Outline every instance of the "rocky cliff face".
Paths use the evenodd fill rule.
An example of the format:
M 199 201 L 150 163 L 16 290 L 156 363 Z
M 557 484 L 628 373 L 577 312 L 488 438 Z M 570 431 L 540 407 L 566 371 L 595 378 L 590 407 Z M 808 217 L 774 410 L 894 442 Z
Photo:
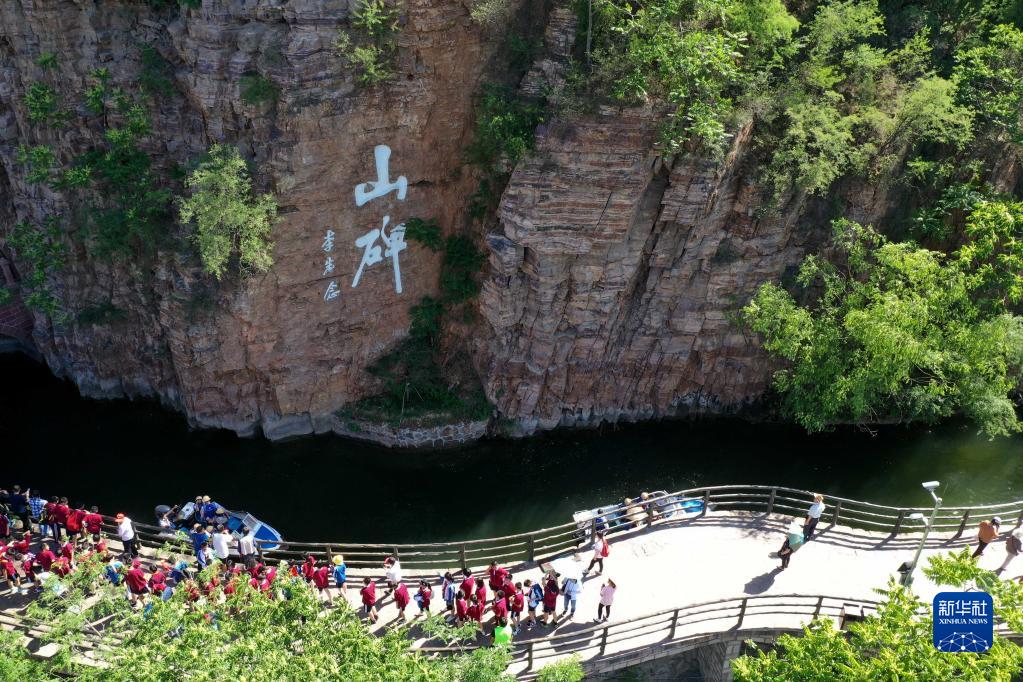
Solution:
M 28 182 L 14 152 L 19 144 L 49 144 L 65 159 L 96 142 L 102 128 L 84 109 L 64 132 L 42 131 L 27 120 L 23 100 L 28 84 L 45 76 L 34 61 L 45 51 L 58 55 L 56 78 L 68 94 L 84 91 L 91 68 L 106 67 L 116 85 L 131 90 L 140 74 L 139 44 L 152 45 L 172 67 L 175 91 L 151 109 L 155 129 L 146 144 L 165 169 L 195 158 L 213 142 L 235 143 L 254 164 L 259 187 L 277 193 L 283 219 L 274 227 L 275 264 L 268 274 L 212 286 L 187 249 L 166 249 L 150 262 L 104 261 L 93 256 L 81 235 L 66 234 L 72 257 L 53 282 L 66 314 L 56 319 L 35 315 L 34 342 L 55 372 L 73 379 L 89 397 L 157 396 L 198 424 L 278 437 L 332 430 L 352 435 L 336 411 L 378 389 L 366 368 L 408 333 L 410 306 L 437 289 L 439 257 L 413 242 L 400 255 L 401 293 L 389 259 L 368 267 L 352 287 L 364 251 L 354 241 L 389 218 L 392 226 L 412 216 L 433 217 L 451 230 L 469 225 L 464 208 L 476 182 L 462 155 L 472 131 L 472 102 L 501 42 L 471 23 L 466 6 L 451 0 L 408 0 L 399 39 L 399 78 L 381 87 L 360 88 L 332 47 L 337 29 L 348 24 L 350 6 L 343 0 L 205 0 L 200 10 L 153 10 L 138 2 L 10 0 L 0 5 L 0 198 L 5 200 L 0 236 L 16 221 L 74 212 L 64 196 Z M 739 131 L 724 159 L 661 155 L 655 146 L 658 111 L 603 109 L 598 114 L 553 120 L 537 132 L 536 150 L 517 166 L 501 200 L 498 223 L 478 234 L 490 253 L 475 329 L 469 334 L 476 368 L 497 413 L 523 433 L 560 426 L 738 409 L 762 397 L 774 368 L 764 353 L 733 323 L 733 315 L 760 283 L 789 276 L 805 254 L 825 242 L 833 204 L 860 222 L 877 222 L 894 208 L 888 189 L 847 181 L 826 201 L 789 196 L 779 212 L 762 217 L 749 127 Z M 536 95 L 559 81 L 572 40 L 573 13 L 562 7 L 550 13 L 544 49 L 521 88 Z M 373 152 L 379 144 L 390 147 L 389 180 L 407 179 L 405 199 L 396 190 L 357 206 L 354 187 L 377 178 Z M 258 71 L 281 89 L 276 104 L 245 105 L 238 94 L 240 78 Z M 117 308 L 117 319 L 83 323 L 80 312 L 100 304 Z M 518 11 L 543 19 L 543 9 L 521 6 Z M 1015 165 L 998 173 L 1015 178 Z
M 274 227 L 275 265 L 266 275 L 214 288 L 202 279 L 192 257 L 163 251 L 152 267 L 100 261 L 71 233 L 66 238 L 74 251 L 54 283 L 67 315 L 62 321 L 36 316 L 35 342 L 54 371 L 75 381 L 86 396 L 155 396 L 186 413 L 194 423 L 276 436 L 312 432 L 318 420 L 375 388 L 364 368 L 407 332 L 409 306 L 437 288 L 438 257 L 414 243 L 399 254 L 403 290 L 399 295 L 389 259 L 365 270 L 357 288 L 351 286 L 364 251 L 354 241 L 390 217 L 390 227 L 411 216 L 436 217 L 442 225 L 458 225 L 474 179 L 462 171 L 463 149 L 472 128 L 472 101 L 499 42 L 471 24 L 466 7 L 450 0 L 408 0 L 399 39 L 399 76 L 383 87 L 361 89 L 332 47 L 338 28 L 348 25 L 349 3 L 344 0 L 206 0 L 198 10 L 153 10 L 140 2 L 11 0 L 0 4 L 0 186 L 13 203 L 16 220 L 40 220 L 48 213 L 70 214 L 75 208 L 47 188 L 28 184 L 14 154 L 18 144 L 50 144 L 64 160 L 97 141 L 100 125 L 81 108 L 66 131 L 42 131 L 27 120 L 23 99 L 28 84 L 47 76 L 34 61 L 45 52 L 57 54 L 56 90 L 79 101 L 91 68 L 107 67 L 113 85 L 135 92 L 140 71 L 140 44 L 152 45 L 172 66 L 176 91 L 151 110 L 155 130 L 148 138 L 149 150 L 167 167 L 193 159 L 216 140 L 236 144 L 257 170 L 257 185 L 276 192 L 283 219 Z M 353 188 L 376 177 L 374 147 L 388 145 L 390 180 L 404 175 L 409 185 L 403 201 L 395 191 L 357 207 Z M 256 71 L 281 89 L 277 104 L 245 105 L 238 94 L 241 75 Z M 118 319 L 98 324 L 81 324 L 77 313 L 97 304 L 116 306 Z M 331 301 L 323 299 L 332 280 L 341 293 Z M 333 232 L 334 248 L 324 251 L 328 230 Z

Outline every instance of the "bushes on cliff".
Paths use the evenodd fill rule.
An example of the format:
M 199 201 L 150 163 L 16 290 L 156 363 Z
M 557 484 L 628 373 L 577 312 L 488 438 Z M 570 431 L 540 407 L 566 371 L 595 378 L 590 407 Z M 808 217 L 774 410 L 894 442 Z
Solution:
M 339 30 L 333 48 L 353 69 L 359 83 L 368 86 L 374 86 L 391 79 L 395 75 L 397 51 L 396 38 L 399 28 L 399 10 L 386 0 L 357 0 L 352 11 L 351 19 L 352 31 Z
M 835 0 L 783 4 L 778 0 L 647 0 L 639 4 L 622 0 L 594 0 L 591 66 L 578 65 L 585 78 L 573 87 L 616 102 L 666 104 L 669 110 L 662 131 L 662 144 L 671 154 L 685 149 L 721 154 L 738 126 L 753 120 L 764 186 L 775 198 L 792 188 L 823 195 L 838 177 L 858 173 L 878 182 L 898 175 L 907 162 L 954 158 L 961 168 L 978 139 L 994 140 L 1001 134 L 1019 145 L 1023 79 L 1023 33 L 1007 22 L 1017 19 L 1007 2 L 971 3 L 879 3 L 875 0 Z
M 236 147 L 214 144 L 184 182 L 192 194 L 178 199 L 181 223 L 193 223 L 193 238 L 199 250 L 204 270 L 218 279 L 222 277 L 232 256 L 236 254 L 243 269 L 260 272 L 268 269 L 273 264 L 270 232 L 276 219 L 277 205 L 273 194 L 253 195 L 248 168 Z
M 53 273 L 63 267 L 66 256 L 66 250 L 62 241 L 61 224 L 57 217 L 51 215 L 39 226 L 22 221 L 14 225 L 7 237 L 7 245 L 12 248 L 26 269 L 22 273 L 22 285 L 25 289 L 22 301 L 29 307 L 53 316 L 58 312 L 59 304 L 52 291 L 50 279 Z
M 1008 435 L 1022 429 L 1010 395 L 1019 383 L 1023 366 L 1023 318 L 1012 314 L 1010 306 L 1023 294 L 1019 239 L 1023 234 L 1021 205 L 992 199 L 977 207 L 969 218 L 971 240 L 950 257 L 909 242 L 891 243 L 872 230 L 842 219 L 834 224 L 838 264 L 811 255 L 803 263 L 796 282 L 812 295 L 806 304 L 775 284 L 764 284 L 743 311 L 745 322 L 764 339 L 764 347 L 787 363 L 773 378 L 785 411 L 810 431 L 821 431 L 838 422 L 865 423 L 889 420 L 929 422 L 958 413 L 969 417 L 988 435 Z

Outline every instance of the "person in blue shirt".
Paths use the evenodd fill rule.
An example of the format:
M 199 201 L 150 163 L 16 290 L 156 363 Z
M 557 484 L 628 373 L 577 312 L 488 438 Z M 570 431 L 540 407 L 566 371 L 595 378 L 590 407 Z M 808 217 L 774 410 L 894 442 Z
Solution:
M 333 572 L 335 583 L 342 595 L 346 596 L 346 574 L 347 568 L 342 555 L 335 555 L 333 558 L 334 567 Z
M 203 544 L 209 542 L 210 537 L 198 522 L 193 527 L 192 531 L 189 533 L 191 541 L 193 545 L 193 551 L 196 557 L 199 558 Z

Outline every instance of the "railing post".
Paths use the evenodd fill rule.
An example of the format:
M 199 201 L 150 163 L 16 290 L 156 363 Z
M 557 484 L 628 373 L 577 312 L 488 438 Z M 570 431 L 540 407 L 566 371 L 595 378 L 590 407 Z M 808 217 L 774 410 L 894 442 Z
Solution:
M 898 534 L 905 516 L 905 509 L 900 509 L 898 516 L 896 520 L 895 525 L 891 533 L 892 536 Z
M 400 559 L 399 555 L 398 548 L 396 547 L 392 547 L 393 555 L 396 559 Z
M 1021 510 L 1019 517 L 1018 515 L 1016 526 L 1017 528 L 1023 525 L 1023 510 Z
M 460 563 L 463 568 L 467 568 L 466 555 L 466 545 L 462 544 L 460 548 L 459 555 L 460 553 Z
M 647 512 L 647 525 L 650 526 L 653 524 L 655 513 L 655 500 L 651 500 L 647 502 L 646 514 Z
M 703 507 L 699 516 L 700 517 L 705 516 L 708 510 L 709 504 L 709 490 L 704 489 L 702 497 Z
M 953 539 L 957 539 L 961 537 L 964 531 L 969 519 L 971 511 L 970 509 L 965 509 L 960 525 Z
M 772 487 L 765 514 L 770 515 L 773 511 L 774 506 L 777 492 L 777 487 Z
M 591 520 L 590 539 L 590 543 L 596 542 L 597 524 L 597 518 L 595 515 Z
M 605 626 L 602 632 L 601 639 L 599 654 L 601 657 L 605 654 L 608 636 L 609 627 Z
M 672 623 L 669 636 L 669 639 L 674 639 L 676 634 L 678 617 L 679 615 L 679 609 L 675 609 L 672 619 Z
M 263 550 L 262 545 L 262 541 L 256 539 L 256 547 L 259 558 L 260 563 L 264 562 Z
M 832 515 L 831 522 L 830 526 L 833 527 L 837 524 L 839 520 L 842 507 L 842 501 L 838 500 L 833 510 Z
M 738 616 L 738 621 L 736 625 L 736 629 L 740 629 L 743 623 L 747 607 L 748 598 L 744 597 L 741 603 L 740 612 Z
M 533 665 L 534 647 L 534 642 L 529 642 L 527 650 L 527 669 L 532 669 Z
M 535 558 L 535 536 L 531 534 L 528 538 L 527 545 L 527 561 L 532 562 Z
M 332 563 L 333 556 L 332 553 L 331 546 L 327 544 L 326 551 L 327 562 L 328 564 Z
M 814 619 L 818 618 L 822 608 L 824 597 L 819 595 L 817 601 L 813 615 Z

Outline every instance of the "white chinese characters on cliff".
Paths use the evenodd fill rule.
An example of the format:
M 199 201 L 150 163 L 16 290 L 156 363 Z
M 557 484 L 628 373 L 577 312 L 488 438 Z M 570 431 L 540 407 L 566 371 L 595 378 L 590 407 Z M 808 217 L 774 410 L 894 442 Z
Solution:
M 372 229 L 356 238 L 355 246 L 362 250 L 361 261 L 351 283 L 352 289 L 358 286 L 365 270 L 386 259 L 391 259 L 396 294 L 402 293 L 402 285 L 399 254 L 408 247 L 404 239 L 405 225 L 400 223 L 389 228 L 391 219 L 389 215 L 385 215 L 379 228 Z M 376 180 L 357 184 L 353 192 L 357 208 L 394 191 L 398 200 L 404 201 L 407 191 L 408 183 L 405 176 L 399 176 L 392 182 L 390 178 L 389 162 L 391 151 L 387 145 L 377 145 L 374 150 Z M 335 232 L 328 230 L 321 246 L 326 256 L 322 277 L 334 274 L 335 264 L 333 254 Z M 341 295 L 336 280 L 331 280 L 324 294 L 324 301 L 330 301 Z

